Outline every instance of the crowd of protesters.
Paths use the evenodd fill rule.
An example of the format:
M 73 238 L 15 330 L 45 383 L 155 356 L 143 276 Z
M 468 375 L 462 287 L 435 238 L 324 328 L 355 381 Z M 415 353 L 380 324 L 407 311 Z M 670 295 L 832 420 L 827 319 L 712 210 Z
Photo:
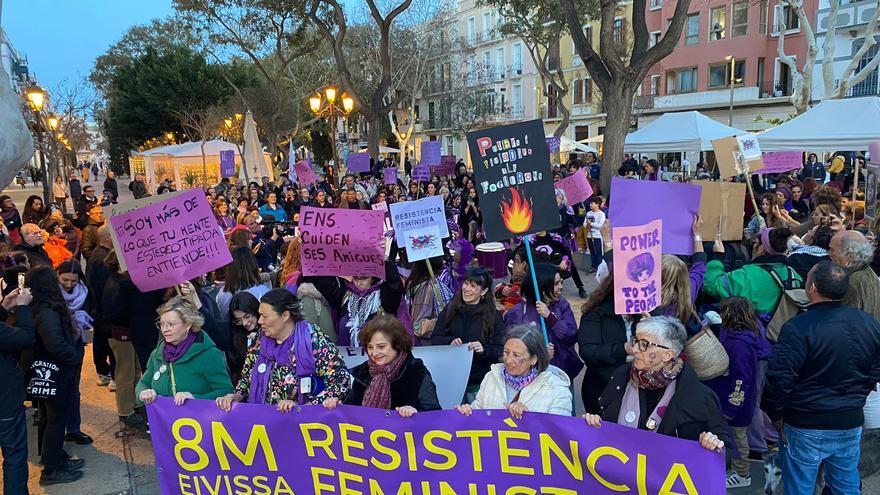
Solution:
M 764 459 L 778 451 L 786 486 L 806 494 L 823 475 L 833 494 L 858 493 L 860 446 L 878 437 L 862 427 L 879 413 L 864 410 L 880 379 L 880 267 L 874 242 L 877 226 L 865 213 L 864 196 L 842 168 L 830 181 L 812 153 L 802 170 L 753 183 L 762 211 L 754 212 L 749 197 L 743 206 L 745 231 L 742 243 L 700 238 L 700 218 L 693 219 L 694 256 L 663 256 L 661 305 L 649 315 L 616 315 L 608 201 L 597 181 L 602 166 L 592 153 L 553 169 L 555 180 L 576 173 L 587 173 L 596 194 L 582 203 L 569 205 L 562 189 L 557 192 L 561 228 L 532 235 L 532 267 L 520 238 L 503 243 L 507 272 L 481 265 L 476 253 L 483 242 L 482 216 L 473 177 L 461 161 L 452 174 L 419 183 L 404 172 L 395 185 L 383 183 L 380 171 L 394 162 L 375 162 L 372 174 L 340 175 L 327 165 L 313 184 L 263 177 L 249 184 L 227 178 L 204 191 L 226 236 L 233 261 L 225 267 L 164 291 L 140 292 L 115 251 L 104 209 L 119 199 L 115 178 L 109 172 L 100 196 L 89 182 L 81 189 L 75 174 L 55 186 L 53 204 L 32 195 L 20 213 L 8 196 L 0 197 L 3 228 L 2 323 L 0 327 L 0 438 L 4 460 L 4 493 L 27 493 L 26 400 L 36 410 L 43 485 L 78 481 L 89 468 L 65 452 L 64 441 L 87 444 L 93 440 L 80 429 L 80 379 L 89 379 L 113 391 L 121 427 L 150 432 L 143 407 L 162 395 L 180 405 L 191 399 L 210 399 L 224 412 L 241 402 L 270 405 L 285 413 L 298 404 L 321 404 L 329 410 L 343 404 L 396 410 L 402 417 L 441 408 L 431 373 L 412 352 L 413 346 L 454 345 L 473 350 L 473 363 L 459 411 L 468 416 L 475 409 L 506 409 L 516 419 L 531 411 L 572 416 L 582 403 L 586 425 L 599 428 L 604 421 L 699 442 L 705 449 L 726 453 L 728 489 L 751 485 L 750 459 Z M 444 245 L 444 256 L 412 264 L 391 236 L 384 278 L 307 276 L 303 272 L 297 226 L 301 207 L 371 209 L 374 204 L 416 200 L 429 196 L 442 197 L 451 236 Z M 625 156 L 617 173 L 634 180 L 689 180 L 687 176 L 668 173 L 657 161 Z M 36 362 L 58 367 L 56 394 L 24 394 Z M 335 346 L 365 346 L 368 361 L 349 371 Z M 791 309 L 788 292 L 800 290 L 809 302 L 779 322 L 781 309 Z M 583 273 L 595 275 L 599 286 L 588 295 L 575 259 L 584 254 Z M 152 193 L 143 176 L 135 175 L 129 187 L 136 199 Z M 82 376 L 85 346 L 90 345 L 97 377 Z M 570 278 L 581 299 L 568 301 L 562 290 Z M 156 194 L 174 191 L 170 179 L 156 188 Z M 711 178 L 701 163 L 694 178 Z M 540 319 L 546 322 L 549 343 L 541 333 Z M 585 368 L 581 390 L 573 382 Z

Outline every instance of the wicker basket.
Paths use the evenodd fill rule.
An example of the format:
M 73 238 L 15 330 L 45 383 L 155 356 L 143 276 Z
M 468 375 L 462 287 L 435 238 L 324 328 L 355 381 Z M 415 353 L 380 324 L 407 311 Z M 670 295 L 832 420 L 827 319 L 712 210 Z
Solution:
M 687 355 L 687 362 L 694 370 L 699 378 L 704 381 L 723 375 L 727 370 L 729 366 L 729 358 L 723 346 L 715 335 L 713 331 L 707 327 L 703 327 L 701 331 L 688 340 L 685 346 L 685 351 Z

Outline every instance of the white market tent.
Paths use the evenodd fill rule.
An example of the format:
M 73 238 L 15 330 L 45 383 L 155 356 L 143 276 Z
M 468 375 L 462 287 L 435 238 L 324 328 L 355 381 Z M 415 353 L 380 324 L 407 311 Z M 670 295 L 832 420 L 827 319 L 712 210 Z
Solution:
M 643 128 L 628 135 L 625 140 L 624 151 L 628 153 L 655 153 L 689 151 L 712 151 L 711 141 L 731 136 L 748 134 L 747 132 L 718 122 L 696 111 L 680 112 L 666 113 Z
M 393 148 L 386 146 L 380 145 L 379 148 L 379 153 L 385 155 L 389 154 L 400 153 L 400 149 Z M 359 153 L 363 153 L 368 152 L 368 148 L 363 148 L 358 151 Z
M 148 190 L 154 192 L 155 188 L 166 178 L 173 177 L 178 189 L 188 187 L 186 179 L 194 175 L 201 177 L 203 168 L 202 155 L 202 141 L 198 141 L 172 145 L 161 146 L 144 151 L 138 154 L 144 158 L 144 167 L 147 178 Z M 242 164 L 237 145 L 221 140 L 211 140 L 204 143 L 205 164 L 209 182 L 217 183 L 220 179 L 220 151 L 233 151 L 237 168 Z M 269 156 L 264 153 L 263 157 L 267 165 L 271 163 Z
M 598 135 L 596 136 L 580 140 L 580 141 L 577 142 L 588 144 L 596 144 L 603 143 L 604 139 L 604 135 Z
M 837 99 L 824 101 L 802 114 L 789 121 L 758 134 L 757 137 L 762 151 L 810 151 L 867 150 L 870 143 L 880 140 L 880 97 L 868 97 Z

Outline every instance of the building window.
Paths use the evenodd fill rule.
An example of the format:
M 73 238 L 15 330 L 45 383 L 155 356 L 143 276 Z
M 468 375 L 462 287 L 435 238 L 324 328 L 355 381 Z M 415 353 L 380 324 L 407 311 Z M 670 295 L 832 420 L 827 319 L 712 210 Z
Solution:
M 650 9 L 657 9 L 662 7 L 662 0 L 650 0 Z
M 482 76 L 483 80 L 487 80 L 490 78 L 491 68 L 491 52 L 487 50 L 483 52 L 482 63 Z
M 476 60 L 474 54 L 470 54 L 468 58 L 468 82 L 472 84 L 476 82 L 477 74 Z
M 733 8 L 732 37 L 745 36 L 748 31 L 748 4 L 747 0 L 742 2 L 734 3 Z
M 720 40 L 726 38 L 726 6 L 712 8 L 710 12 L 710 35 L 709 37 L 710 41 Z
M 613 41 L 619 44 L 622 40 L 622 18 L 617 17 L 619 18 L 615 18 L 613 26 Z
M 454 154 L 454 140 L 453 136 L 446 136 L 446 154 L 450 155 Z
M 576 125 L 575 128 L 575 141 L 579 141 L 584 140 L 589 138 L 589 126 L 585 125 Z
M 663 34 L 659 31 L 654 31 L 656 32 L 651 32 L 650 35 L 649 46 L 652 47 L 658 44 L 661 38 L 661 34 Z
M 698 71 L 696 67 L 673 70 L 667 72 L 667 94 L 675 94 L 695 92 L 697 88 L 698 76 Z
M 776 5 L 776 20 L 774 32 L 778 32 L 779 28 L 783 27 L 786 32 L 799 29 L 799 20 L 795 11 L 788 5 Z
M 577 105 L 583 103 L 583 98 L 584 80 L 579 79 L 574 81 L 573 86 L 573 104 Z
M 428 102 L 428 128 L 436 128 L 435 116 L 435 102 Z
M 698 13 L 687 15 L 686 33 L 685 44 L 688 45 L 696 45 L 699 41 L 699 18 L 700 14 Z
M 512 71 L 518 75 L 522 73 L 522 67 L 523 61 L 522 56 L 523 54 L 522 49 L 522 45 L 519 43 L 515 43 L 512 48 L 512 52 L 511 56 L 512 60 Z
M 659 87 L 660 75 L 651 75 L 649 85 L 649 95 L 655 96 L 659 94 Z
M 584 103 L 588 104 L 592 103 L 592 92 L 593 94 L 592 80 L 588 78 L 584 80 L 584 99 L 583 97 Z
M 767 27 L 768 7 L 767 0 L 761 0 L 758 2 L 759 14 L 759 34 L 767 34 Z
M 560 65 L 560 49 L 559 38 L 556 38 L 553 42 L 548 48 L 547 59 L 547 70 L 558 70 Z
M 496 64 L 494 70 L 495 80 L 499 79 L 504 77 L 504 73 L 506 64 L 505 50 L 503 46 L 496 49 Z
M 511 107 L 512 105 L 511 113 L 513 118 L 518 118 L 522 117 L 524 113 L 523 98 L 523 88 L 521 84 L 517 84 L 512 87 L 512 96 Z
M 482 30 L 481 39 L 484 41 L 490 39 L 492 30 L 492 16 L 491 12 L 484 12 L 482 15 Z
M 714 89 L 728 87 L 730 83 L 730 62 L 721 63 L 710 65 L 709 70 L 709 88 Z M 745 61 L 735 61 L 734 68 L 735 84 L 740 85 L 743 83 L 745 71 Z
M 547 89 L 547 118 L 558 118 L 558 107 L 557 102 L 558 98 L 558 94 L 554 86 L 548 84 Z
M 468 42 L 473 45 L 476 41 L 476 26 L 474 17 L 470 17 L 467 21 L 467 28 Z

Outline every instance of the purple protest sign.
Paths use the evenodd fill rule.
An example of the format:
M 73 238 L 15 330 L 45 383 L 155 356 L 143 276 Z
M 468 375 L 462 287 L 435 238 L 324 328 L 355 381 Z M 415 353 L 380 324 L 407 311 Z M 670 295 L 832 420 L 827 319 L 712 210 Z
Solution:
M 413 168 L 412 175 L 412 179 L 418 181 L 429 181 L 431 176 L 430 167 L 425 165 L 418 165 Z
M 423 166 L 427 166 L 429 167 L 441 165 L 441 141 L 422 141 L 420 152 L 421 159 L 420 161 Z
M 611 196 L 610 218 L 612 227 L 627 227 L 644 225 L 656 219 L 662 219 L 663 235 L 662 253 L 667 254 L 692 255 L 694 246 L 693 231 L 694 218 L 699 212 L 701 197 L 701 188 L 697 185 L 657 181 L 643 181 L 619 178 L 613 178 L 611 188 Z
M 582 202 L 589 198 L 593 195 L 593 191 L 590 185 L 584 170 L 577 170 L 575 173 L 555 183 L 556 189 L 561 189 L 566 193 L 567 203 L 569 206 L 577 204 Z
M 294 165 L 294 169 L 301 185 L 310 185 L 319 179 L 312 169 L 309 161 L 305 160 L 301 160 Z
M 383 237 L 385 212 L 381 211 L 304 207 L 300 211 L 301 258 L 304 275 L 351 276 L 373 276 L 381 279 L 385 278 Z
M 798 151 L 786 151 L 784 152 L 770 152 L 764 153 L 762 157 L 764 166 L 762 169 L 751 171 L 751 175 L 760 174 L 780 173 L 801 168 L 803 165 L 803 153 Z
M 440 164 L 434 167 L 434 175 L 451 175 L 455 173 L 456 157 L 455 155 L 442 155 L 440 160 Z
M 560 137 L 551 136 L 546 138 L 545 137 L 548 149 L 551 154 L 560 152 L 561 141 Z
M 220 167 L 221 177 L 225 178 L 228 177 L 233 177 L 235 174 L 235 166 L 234 155 L 235 155 L 233 150 L 220 150 Z
M 647 494 L 670 493 L 725 495 L 725 454 L 708 451 L 695 442 L 604 422 L 601 428 L 590 427 L 580 418 L 529 412 L 520 420 L 513 420 L 505 410 L 477 411 L 467 417 L 454 410 L 421 412 L 409 418 L 380 409 L 342 405 L 331 411 L 321 406 L 302 406 L 289 413 L 279 413 L 274 405 L 235 403 L 229 412 L 220 411 L 213 400 L 189 399 L 180 407 L 169 397 L 160 397 L 147 407 L 160 493 L 230 493 L 234 493 L 345 494 L 591 494 L 621 492 Z
M 181 192 L 164 200 L 110 217 L 110 224 L 115 234 L 133 282 L 143 292 L 171 287 L 226 265 L 232 261 L 223 233 L 218 224 L 202 190 L 198 188 Z
M 393 185 L 397 184 L 398 177 L 397 174 L 398 171 L 396 167 L 387 167 L 383 169 L 384 184 L 389 185 Z
M 352 153 L 348 155 L 347 162 L 348 172 L 355 173 L 366 173 L 370 172 L 370 157 L 369 153 Z
M 662 220 L 656 220 L 642 226 L 612 227 L 614 278 L 614 298 L 616 314 L 634 314 L 647 313 L 659 306 L 661 290 L 661 270 Z

